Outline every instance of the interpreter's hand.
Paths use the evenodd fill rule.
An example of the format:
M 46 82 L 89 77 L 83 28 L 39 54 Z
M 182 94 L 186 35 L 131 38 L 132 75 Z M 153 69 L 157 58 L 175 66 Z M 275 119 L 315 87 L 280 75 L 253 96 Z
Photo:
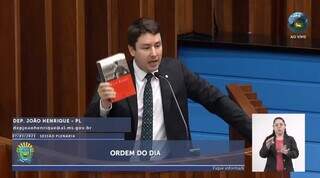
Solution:
M 274 137 L 272 137 L 267 140 L 266 141 L 266 145 L 267 149 L 270 149 L 271 145 L 275 144 L 274 143 Z
M 281 149 L 280 152 L 286 155 L 287 155 L 290 149 L 286 147 L 288 146 L 284 145 Z
M 98 89 L 97 91 L 102 101 L 102 107 L 107 108 L 109 108 L 111 105 L 114 98 L 115 100 L 116 94 L 116 93 L 114 89 L 110 83 L 106 82 L 101 82 L 98 87 Z

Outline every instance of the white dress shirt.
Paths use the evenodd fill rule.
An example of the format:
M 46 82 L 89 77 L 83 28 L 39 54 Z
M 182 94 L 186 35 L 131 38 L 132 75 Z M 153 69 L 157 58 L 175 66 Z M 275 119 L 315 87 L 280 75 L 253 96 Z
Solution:
M 165 127 L 164 122 L 163 110 L 161 93 L 160 82 L 158 78 L 154 76 L 151 80 L 152 92 L 153 92 L 152 97 L 153 95 L 153 140 L 165 140 L 167 139 Z M 137 97 L 138 117 L 138 123 L 137 127 L 136 140 L 140 140 L 141 136 L 142 125 L 143 107 L 143 98 L 144 90 L 147 80 L 145 77 L 147 73 L 138 67 L 134 59 L 133 64 L 134 71 L 136 86 Z M 108 112 L 109 112 L 111 108 L 107 110 L 103 108 L 100 100 L 100 115 L 105 117 Z M 154 70 L 153 75 L 155 72 L 159 72 Z
M 153 101 L 153 140 L 167 140 L 164 122 L 163 112 L 162 101 L 160 83 L 158 78 L 154 77 L 151 80 L 152 91 Z M 138 116 L 138 124 L 137 129 L 136 140 L 139 140 L 141 136 L 142 125 L 143 107 L 143 98 L 144 90 L 147 80 L 145 77 L 147 74 L 146 72 L 139 68 L 134 59 L 133 64 L 133 65 L 135 77 L 137 96 Z M 154 71 L 153 73 L 157 72 L 158 71 Z

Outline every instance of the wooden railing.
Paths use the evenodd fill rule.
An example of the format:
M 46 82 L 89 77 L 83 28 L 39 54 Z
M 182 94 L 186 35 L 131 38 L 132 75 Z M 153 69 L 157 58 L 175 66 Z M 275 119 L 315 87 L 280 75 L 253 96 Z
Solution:
M 234 84 L 231 84 L 227 85 L 227 90 L 231 99 L 233 99 L 245 112 L 248 116 L 250 116 L 254 113 L 266 113 L 268 112 L 266 108 L 264 107 L 262 103 L 258 98 L 256 93 L 254 91 L 253 93 L 252 86 L 250 85 L 242 85 Z
M 267 109 L 263 106 L 261 101 L 257 98 L 257 93 L 253 92 L 252 87 L 251 85 L 247 85 L 229 84 L 226 88 L 231 99 L 239 105 L 250 118 L 251 118 L 252 114 L 255 113 L 268 113 Z M 230 127 L 229 131 L 229 135 L 230 139 L 245 139 L 235 130 Z M 248 142 L 246 142 L 246 147 L 249 147 Z

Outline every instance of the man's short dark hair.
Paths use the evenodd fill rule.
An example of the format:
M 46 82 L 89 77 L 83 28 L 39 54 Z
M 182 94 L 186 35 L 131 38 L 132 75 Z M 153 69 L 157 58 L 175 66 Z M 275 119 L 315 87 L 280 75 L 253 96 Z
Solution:
M 138 39 L 141 35 L 146 33 L 150 33 L 154 35 L 160 32 L 160 25 L 155 21 L 151 19 L 147 18 L 140 18 L 135 21 L 129 26 L 127 36 L 128 34 L 128 44 L 131 46 L 135 49 L 135 45 Z

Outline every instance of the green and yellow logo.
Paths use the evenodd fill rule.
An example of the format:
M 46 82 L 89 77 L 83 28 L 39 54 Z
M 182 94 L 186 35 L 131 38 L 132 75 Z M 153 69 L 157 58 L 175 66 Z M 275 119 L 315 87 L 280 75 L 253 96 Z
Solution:
M 291 32 L 296 33 L 302 33 L 306 31 L 308 24 L 308 19 L 305 14 L 304 14 L 301 12 L 295 12 L 291 14 L 288 19 L 288 26 Z
M 27 142 L 22 142 L 17 146 L 16 150 L 18 158 L 18 161 L 24 163 L 26 163 L 30 164 L 31 163 L 34 151 L 33 145 Z

